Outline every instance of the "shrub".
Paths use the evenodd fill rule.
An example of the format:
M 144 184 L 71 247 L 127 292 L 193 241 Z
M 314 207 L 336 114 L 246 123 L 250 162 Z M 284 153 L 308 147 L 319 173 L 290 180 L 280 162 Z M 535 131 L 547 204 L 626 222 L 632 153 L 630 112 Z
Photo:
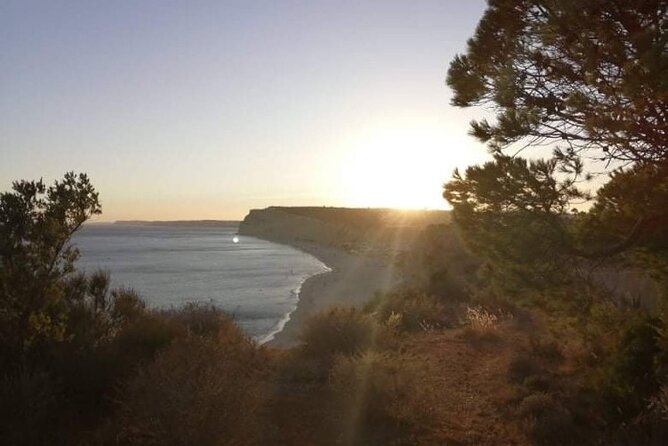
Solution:
M 130 288 L 122 288 L 111 291 L 113 302 L 112 315 L 113 319 L 123 324 L 126 324 L 136 320 L 146 312 L 146 308 L 145 304 L 137 292 Z
M 466 311 L 466 318 L 468 326 L 475 331 L 482 333 L 490 332 L 495 330 L 499 319 L 497 315 L 488 311 L 481 306 L 475 306 L 473 307 L 468 307 Z
M 530 436 L 535 444 L 544 445 L 552 445 L 579 444 L 577 433 L 571 416 L 565 408 L 559 404 L 549 395 L 545 393 L 535 393 L 523 399 L 518 408 L 518 415 L 528 422 Z
M 555 341 L 551 340 L 546 341 L 536 337 L 531 337 L 530 339 L 531 353 L 534 357 L 545 360 L 552 363 L 559 363 L 564 359 L 563 355 L 559 347 Z
M 231 317 L 223 311 L 210 304 L 188 303 L 184 307 L 174 310 L 170 310 L 163 312 L 165 316 L 175 321 L 192 333 L 199 336 L 215 337 L 219 336 L 221 331 L 236 330 L 236 326 L 231 323 Z
M 560 445 L 583 444 L 571 417 L 569 413 L 562 408 L 557 408 L 534 420 L 533 421 L 530 435 L 536 445 Z
M 53 441 L 52 435 L 55 416 L 54 411 L 56 400 L 56 389 L 54 384 L 45 372 L 27 373 L 22 371 L 11 376 L 4 376 L 0 381 L 0 444 L 9 446 L 47 444 L 50 436 Z
M 503 314 L 498 315 L 481 306 L 466 307 L 465 320 L 465 328 L 462 335 L 471 342 L 475 344 L 479 342 L 495 342 L 501 339 L 498 332 L 498 324 Z
M 168 347 L 175 338 L 185 336 L 187 330 L 176 321 L 158 313 L 150 313 L 134 321 L 118 333 L 111 346 L 112 353 L 118 360 L 131 365 L 137 365 L 152 360 L 156 353 Z
M 555 402 L 551 396 L 547 393 L 539 392 L 540 393 L 535 393 L 524 398 L 520 404 L 518 410 L 518 415 L 523 418 L 539 417 L 554 409 L 555 405 Z
M 377 320 L 384 324 L 392 320 L 396 321 L 396 327 L 404 331 L 414 332 L 443 325 L 444 320 L 445 308 L 443 304 L 435 297 L 423 293 L 415 292 L 388 292 L 390 293 L 379 294 L 366 306 L 366 310 L 373 313 Z
M 257 439 L 258 413 L 261 405 L 263 368 L 266 361 L 261 350 L 229 322 L 229 327 L 224 328 L 217 338 L 196 336 L 191 334 L 175 340 L 169 348 L 159 354 L 154 362 L 141 369 L 138 375 L 131 379 L 124 388 L 119 401 L 120 412 L 117 422 L 118 438 L 122 444 L 137 445 L 181 445 L 186 444 L 209 445 L 234 444 L 254 444 Z
M 645 408 L 649 399 L 658 394 L 660 387 L 660 370 L 663 366 L 663 359 L 662 350 L 659 344 L 661 324 L 659 320 L 650 318 L 644 318 L 633 323 L 625 331 L 617 349 L 612 356 L 610 365 L 603 378 L 602 391 L 604 398 L 608 400 L 607 405 L 612 406 L 615 412 L 633 417 Z
M 403 354 L 368 351 L 352 357 L 338 356 L 330 374 L 330 385 L 339 399 L 344 433 L 343 444 L 386 444 L 378 439 L 374 442 L 368 438 L 373 435 L 386 435 L 396 443 L 402 432 L 416 431 L 431 424 L 434 416 L 434 402 L 431 389 L 425 382 L 427 371 L 424 363 L 419 357 Z
M 446 267 L 442 267 L 430 275 L 427 290 L 432 294 L 442 296 L 450 302 L 462 302 L 467 301 L 469 297 L 466 284 L 466 278 L 456 274 Z M 461 270 L 459 273 L 462 274 Z
M 335 308 L 316 315 L 307 320 L 301 335 L 303 343 L 303 351 L 308 355 L 330 360 L 334 355 L 341 354 L 351 355 L 371 348 L 375 343 L 379 334 L 379 327 L 371 317 L 354 308 Z
M 536 359 L 525 353 L 521 353 L 511 360 L 508 370 L 508 376 L 510 381 L 516 383 L 521 383 L 531 376 L 540 374 L 542 370 L 540 365 Z
M 541 392 L 549 390 L 551 386 L 550 377 L 543 375 L 529 375 L 523 382 L 523 386 L 531 390 L 535 391 L 539 391 Z

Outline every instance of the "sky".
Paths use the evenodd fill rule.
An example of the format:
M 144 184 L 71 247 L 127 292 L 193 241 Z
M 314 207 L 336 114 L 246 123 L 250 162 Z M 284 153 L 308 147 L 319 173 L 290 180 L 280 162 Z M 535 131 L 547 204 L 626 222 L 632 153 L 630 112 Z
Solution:
M 99 193 L 104 213 L 98 220 L 242 219 L 249 209 L 277 205 L 445 208 L 441 187 L 454 170 L 489 159 L 485 147 L 467 135 L 469 121 L 482 111 L 449 106 L 451 94 L 444 81 L 450 59 L 464 48 L 485 8 L 484 0 L 264 1 L 130 1 L 0 0 L 0 190 L 8 190 L 13 180 L 42 178 L 50 183 L 68 171 L 87 172 Z

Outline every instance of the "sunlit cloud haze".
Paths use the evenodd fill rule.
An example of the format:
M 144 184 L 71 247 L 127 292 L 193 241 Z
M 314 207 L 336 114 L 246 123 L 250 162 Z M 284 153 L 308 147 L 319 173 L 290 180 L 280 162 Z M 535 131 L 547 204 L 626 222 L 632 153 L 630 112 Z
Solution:
M 274 205 L 307 205 L 445 207 L 440 188 L 454 170 L 487 158 L 484 147 L 465 134 L 474 112 L 449 106 L 450 93 L 444 82 L 448 63 L 456 52 L 462 51 L 484 9 L 484 0 L 380 1 L 238 1 L 125 1 L 103 2 L 71 1 L 2 1 L 0 5 L 0 189 L 6 190 L 14 179 L 55 179 L 70 170 L 87 172 L 100 193 L 104 212 L 101 219 L 241 219 L 249 209 Z

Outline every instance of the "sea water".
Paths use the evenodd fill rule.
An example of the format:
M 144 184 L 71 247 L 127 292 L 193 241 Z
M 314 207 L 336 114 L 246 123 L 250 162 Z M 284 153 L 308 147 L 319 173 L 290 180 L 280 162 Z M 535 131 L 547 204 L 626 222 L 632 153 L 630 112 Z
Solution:
M 91 224 L 83 227 L 73 238 L 73 242 L 81 251 L 78 267 L 88 272 L 103 269 L 111 274 L 112 287 L 131 287 L 140 294 L 150 308 L 177 308 L 187 302 L 210 303 L 230 313 L 241 328 L 260 342 L 268 341 L 282 328 L 297 305 L 300 286 L 308 277 L 329 270 L 324 264 L 310 255 L 289 247 L 246 236 L 237 236 L 237 227 L 204 225 L 157 225 Z

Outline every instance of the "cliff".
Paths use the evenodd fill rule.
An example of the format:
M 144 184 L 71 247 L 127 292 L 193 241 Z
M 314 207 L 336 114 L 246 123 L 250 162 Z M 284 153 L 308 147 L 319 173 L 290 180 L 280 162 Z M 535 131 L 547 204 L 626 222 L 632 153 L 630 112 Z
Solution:
M 240 224 L 239 233 L 278 242 L 288 243 L 293 242 L 309 242 L 321 245 L 343 248 L 349 251 L 383 251 L 389 248 L 396 249 L 406 246 L 413 241 L 420 231 L 429 225 L 443 223 L 449 221 L 449 213 L 445 211 L 408 211 L 389 209 L 367 209 L 320 207 L 271 207 L 264 209 L 251 211 Z

